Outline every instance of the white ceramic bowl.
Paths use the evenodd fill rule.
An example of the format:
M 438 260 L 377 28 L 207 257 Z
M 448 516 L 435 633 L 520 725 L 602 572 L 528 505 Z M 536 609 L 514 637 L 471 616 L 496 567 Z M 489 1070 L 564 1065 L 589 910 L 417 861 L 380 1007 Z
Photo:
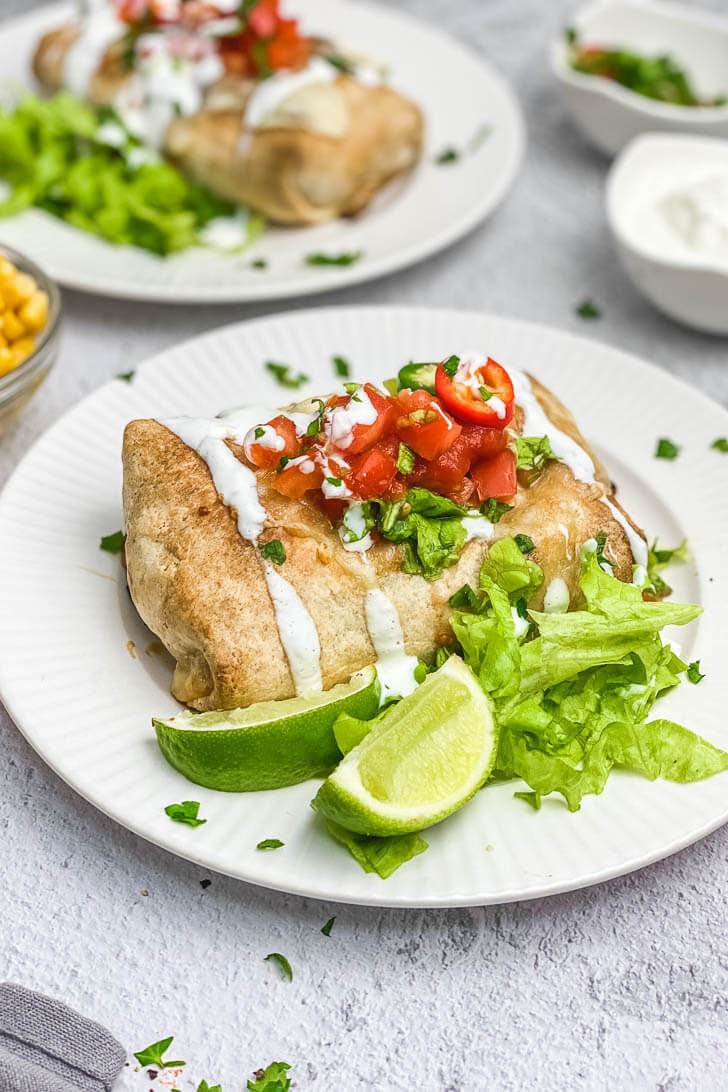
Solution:
M 691 7 L 648 0 L 598 0 L 577 12 L 572 22 L 583 43 L 615 48 L 624 48 L 650 57 L 668 53 L 686 70 L 700 97 L 714 98 L 728 93 L 728 18 L 696 10 Z M 682 131 L 707 136 L 728 137 L 728 105 L 713 107 L 678 106 L 654 100 L 633 92 L 612 80 L 577 72 L 569 65 L 567 40 L 563 34 L 551 47 L 551 66 L 573 117 L 586 136 L 603 151 L 613 155 L 638 134 L 649 131 Z
M 638 137 L 627 146 L 611 166 L 606 185 L 606 207 L 608 223 L 616 242 L 621 262 L 634 284 L 656 307 L 676 320 L 703 331 L 716 334 L 728 334 L 728 259 L 707 255 L 688 244 L 664 215 L 662 203 L 667 196 L 710 178 L 728 175 L 728 141 L 684 134 L 655 134 Z

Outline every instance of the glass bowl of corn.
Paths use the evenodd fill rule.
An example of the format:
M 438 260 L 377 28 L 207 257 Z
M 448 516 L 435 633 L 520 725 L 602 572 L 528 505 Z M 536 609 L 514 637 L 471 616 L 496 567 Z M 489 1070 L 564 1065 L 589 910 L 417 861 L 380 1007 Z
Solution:
M 58 355 L 61 303 L 59 290 L 53 281 L 32 261 L 13 249 L 0 243 L 0 433 L 8 426 L 36 391 L 50 370 Z

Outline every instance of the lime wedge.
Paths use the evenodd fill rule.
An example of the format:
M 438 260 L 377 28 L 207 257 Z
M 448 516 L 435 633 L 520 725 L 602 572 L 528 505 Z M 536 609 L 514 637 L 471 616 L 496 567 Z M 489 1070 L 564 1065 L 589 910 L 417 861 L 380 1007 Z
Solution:
M 485 695 L 472 672 L 458 656 L 451 656 L 438 671 L 430 675 L 413 693 L 392 707 L 345 757 L 326 780 L 313 801 L 313 807 L 326 818 L 358 834 L 385 836 L 419 831 L 445 818 L 464 804 L 486 780 L 494 764 L 497 750 L 497 731 L 489 698 Z
M 349 682 L 320 693 L 278 701 L 261 702 L 243 709 L 196 714 L 185 712 L 165 720 L 153 719 L 160 749 L 169 763 L 191 781 L 213 789 L 236 792 L 278 788 L 298 783 L 309 778 L 326 776 L 342 757 L 333 733 L 333 724 L 342 712 L 366 720 L 378 712 L 380 691 L 374 666 L 354 674 Z

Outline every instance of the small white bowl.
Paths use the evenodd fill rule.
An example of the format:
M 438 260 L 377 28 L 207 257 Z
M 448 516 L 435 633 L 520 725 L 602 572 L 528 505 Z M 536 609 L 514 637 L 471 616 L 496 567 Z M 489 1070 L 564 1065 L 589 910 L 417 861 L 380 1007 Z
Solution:
M 659 309 L 674 319 L 705 332 L 728 335 L 728 257 L 712 256 L 691 246 L 670 223 L 661 206 L 665 198 L 694 184 L 718 176 L 728 177 L 728 141 L 684 134 L 647 134 L 632 141 L 617 158 L 608 173 L 606 185 L 606 209 L 609 226 L 616 242 L 621 262 L 636 287 Z
M 622 48 L 648 56 L 668 54 L 687 72 L 699 95 L 706 99 L 728 94 L 728 19 L 681 5 L 647 0 L 600 0 L 578 11 L 572 23 L 583 43 L 610 48 Z M 646 131 L 684 131 L 706 136 L 728 137 L 728 105 L 699 107 L 679 106 L 654 100 L 632 91 L 612 80 L 575 71 L 569 64 L 567 42 L 563 34 L 551 47 L 551 66 L 574 118 L 587 137 L 602 150 L 610 154 L 618 152 L 629 140 Z

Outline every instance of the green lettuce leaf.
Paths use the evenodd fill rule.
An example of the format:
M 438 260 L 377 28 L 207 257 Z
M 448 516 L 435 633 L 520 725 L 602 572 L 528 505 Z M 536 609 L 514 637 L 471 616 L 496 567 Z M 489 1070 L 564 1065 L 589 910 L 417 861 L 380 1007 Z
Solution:
M 388 878 L 402 865 L 427 849 L 429 844 L 417 833 L 387 837 L 367 836 L 351 832 L 334 822 L 327 820 L 326 825 L 329 834 L 347 849 L 366 873 L 376 873 L 383 879 Z

